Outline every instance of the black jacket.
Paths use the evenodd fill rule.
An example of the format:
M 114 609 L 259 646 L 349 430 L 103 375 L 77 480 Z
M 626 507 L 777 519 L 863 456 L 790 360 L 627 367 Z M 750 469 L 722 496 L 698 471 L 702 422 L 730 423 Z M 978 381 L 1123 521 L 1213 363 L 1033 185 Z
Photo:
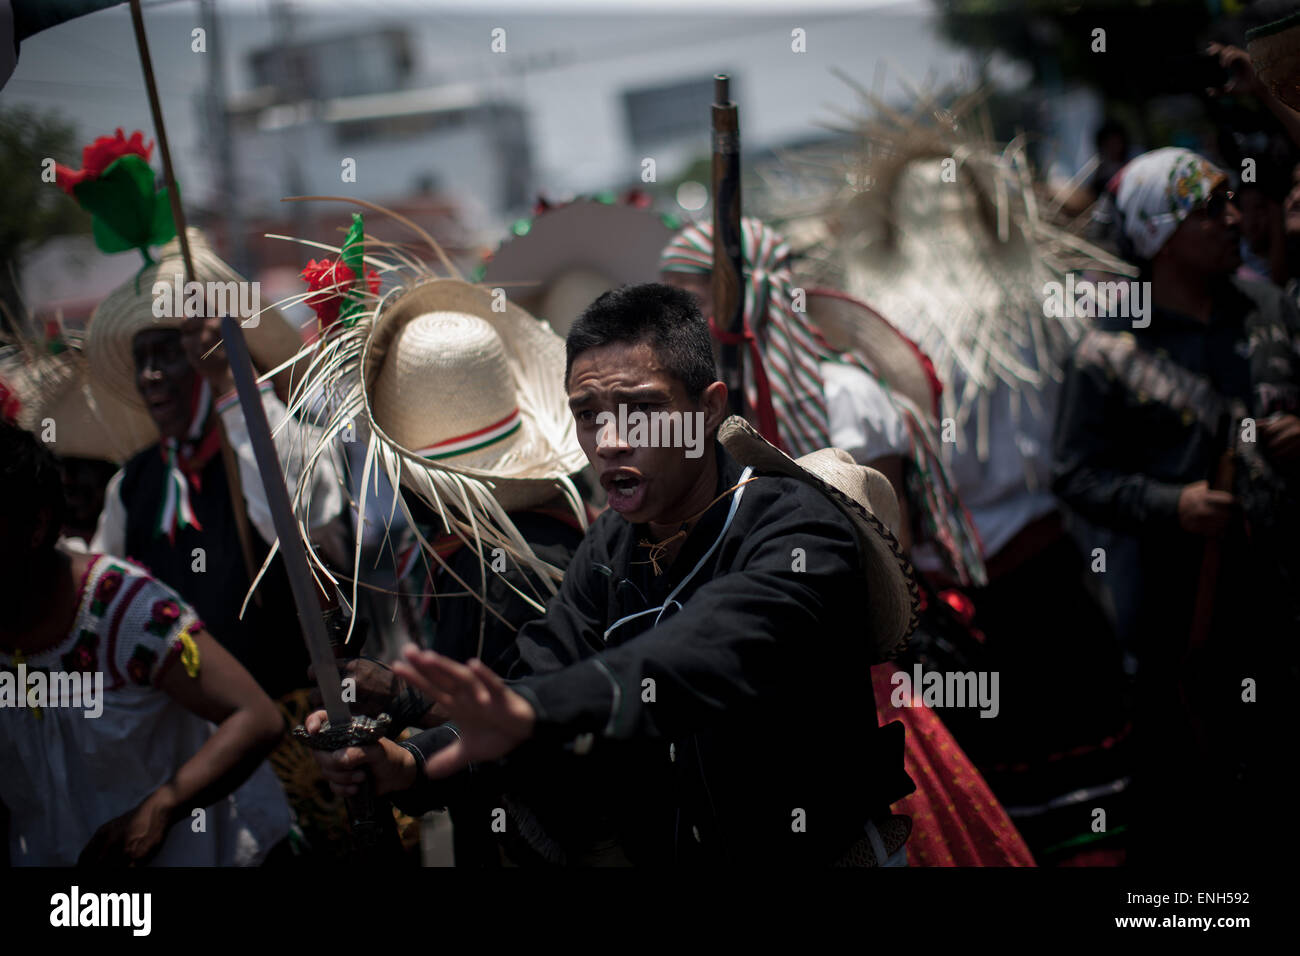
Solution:
M 1156 306 L 1147 329 L 1107 324 L 1083 336 L 1067 368 L 1054 444 L 1054 491 L 1074 510 L 1097 524 L 1134 536 L 1138 543 L 1138 567 L 1108 571 L 1141 575 L 1144 627 L 1165 626 L 1176 635 L 1186 635 L 1205 540 L 1181 530 L 1176 509 L 1183 486 L 1212 478 L 1217 459 L 1233 442 L 1240 453 L 1240 417 L 1297 411 L 1300 394 L 1300 319 L 1292 302 L 1274 286 L 1231 279 L 1219 285 L 1209 325 Z M 1252 544 L 1246 542 L 1240 526 L 1226 539 L 1219 590 L 1248 587 L 1261 566 L 1286 563 L 1285 553 L 1264 558 L 1263 536 L 1292 523 L 1286 506 L 1255 507 Z M 1247 504 L 1251 494 L 1249 469 L 1239 463 L 1234 491 Z
M 600 770 L 595 791 L 586 794 L 593 814 L 605 814 L 632 863 L 748 862 L 764 864 L 832 862 L 863 833 L 863 825 L 915 788 L 903 768 L 901 724 L 878 728 L 869 672 L 871 657 L 863 623 L 872 612 L 851 524 L 833 503 L 803 481 L 761 475 L 743 488 L 733 519 L 724 531 L 733 497 L 721 499 L 696 523 L 670 568 L 655 577 L 641 542 L 647 531 L 609 510 L 592 524 L 544 618 L 522 627 L 515 645 L 518 658 L 508 675 L 537 712 L 535 737 L 506 762 L 534 779 L 562 750 Z M 742 468 L 717 444 L 719 494 L 737 483 Z M 656 626 L 657 611 L 614 624 L 662 603 L 698 564 L 698 569 Z M 802 549 L 807 565 L 796 570 L 795 549 Z
M 519 625 L 540 616 L 517 592 L 546 595 L 542 582 L 511 558 L 504 572 L 488 574 L 485 591 L 487 603 L 496 613 L 488 613 L 477 596 L 482 580 L 483 565 L 475 548 L 463 546 L 447 559 L 448 566 L 474 592 L 469 594 L 455 578 L 440 569 L 435 580 L 435 600 L 428 643 L 438 653 L 462 662 L 477 656 L 500 674 L 513 663 L 512 648 Z M 423 779 L 413 789 L 392 795 L 393 801 L 406 813 L 417 816 L 435 807 L 448 809 L 452 815 L 455 863 L 458 867 L 489 868 L 500 866 L 499 843 L 514 862 L 526 862 L 537 856 L 534 848 L 517 832 L 493 830 L 493 812 L 501 803 L 501 775 L 490 768 L 479 768 L 475 773 L 459 775 L 451 784 L 434 785 Z M 545 512 L 512 512 L 510 518 L 536 555 L 563 571 L 583 538 L 580 528 Z M 457 739 L 452 727 L 445 725 L 416 733 L 401 744 L 422 761 Z M 431 524 L 432 516 L 416 501 L 411 506 Z

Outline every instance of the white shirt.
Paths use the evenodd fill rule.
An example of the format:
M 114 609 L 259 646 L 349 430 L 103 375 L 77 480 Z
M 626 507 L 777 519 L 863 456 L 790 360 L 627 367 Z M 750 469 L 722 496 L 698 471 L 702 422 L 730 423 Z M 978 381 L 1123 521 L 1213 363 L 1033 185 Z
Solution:
M 77 616 L 70 634 L 54 647 L 22 659 L 27 673 L 37 668 L 87 679 L 99 674 L 103 690 L 91 709 L 89 699 L 51 701 L 38 712 L 10 701 L 0 708 L 0 799 L 11 812 L 9 854 L 13 866 L 72 866 L 99 826 L 131 810 L 173 776 L 210 738 L 216 727 L 184 707 L 156 685 L 165 668 L 185 666 L 180 638 L 196 621 L 195 614 L 170 590 L 131 562 L 108 556 L 96 556 L 79 591 Z M 249 778 L 229 796 L 170 827 L 152 866 L 256 865 L 289 832 L 291 817 L 286 797 L 268 762 L 263 761 Z M 168 622 L 156 623 L 158 603 L 172 602 L 175 616 Z M 0 651 L 0 665 L 16 676 L 18 660 Z M 107 591 L 110 576 L 119 582 L 110 595 Z
M 1037 392 L 1025 385 L 1018 396 L 1000 380 L 988 398 L 988 457 L 981 462 L 977 450 L 979 408 L 972 410 L 962 436 L 962 443 L 952 456 L 951 473 L 959 494 L 977 528 L 986 556 L 993 556 L 1030 522 L 1055 510 L 1057 503 L 1051 492 L 1051 448 L 1059 389 L 1053 382 Z M 960 389 L 963 383 L 955 381 L 949 387 Z
M 249 520 L 267 544 L 274 542 L 277 536 L 241 406 L 237 402 L 219 412 L 226 436 L 238 462 L 240 480 Z M 318 463 L 312 470 L 308 524 L 313 539 L 333 561 L 345 566 L 350 556 L 346 553 L 341 522 L 337 521 L 344 507 L 340 485 L 341 469 Z M 290 416 L 285 406 L 270 388 L 262 388 L 261 397 L 292 500 L 294 490 L 300 482 L 307 455 L 315 443 L 317 429 Z M 124 554 L 126 550 L 126 510 L 119 493 L 124 471 L 119 470 L 110 480 L 105 493 L 105 501 L 90 548 L 93 553 Z
M 862 369 L 839 362 L 824 361 L 820 363 L 827 403 L 831 445 L 849 452 L 858 463 L 865 464 L 883 457 L 910 454 L 911 443 L 905 423 L 878 382 Z

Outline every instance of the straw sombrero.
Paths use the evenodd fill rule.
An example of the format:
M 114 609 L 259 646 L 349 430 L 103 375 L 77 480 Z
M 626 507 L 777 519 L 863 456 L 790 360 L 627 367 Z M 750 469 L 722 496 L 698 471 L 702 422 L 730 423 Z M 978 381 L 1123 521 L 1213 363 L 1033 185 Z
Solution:
M 368 423 L 381 441 L 411 463 L 487 481 L 504 509 L 524 507 L 556 496 L 556 483 L 582 469 L 588 463 L 575 434 L 563 386 L 565 363 L 564 344 L 548 327 L 511 302 L 502 302 L 503 311 L 493 311 L 494 297 L 490 291 L 457 279 L 433 278 L 391 292 L 380 305 L 362 352 L 361 367 Z
M 900 110 L 864 88 L 854 87 L 869 110 L 842 130 L 853 138 L 855 146 L 811 147 L 786 157 L 799 189 L 774 192 L 767 200 L 792 234 L 807 238 L 801 270 L 807 284 L 841 289 L 884 316 L 932 360 L 935 374 L 944 385 L 940 414 L 957 422 L 959 439 L 975 415 L 977 457 L 988 458 L 987 404 L 995 390 L 1006 387 L 1016 396 L 1041 390 L 1062 377 L 1061 362 L 1084 329 L 1083 319 L 1047 319 L 1042 306 L 1044 283 L 1061 280 L 1066 272 L 1096 269 L 1127 276 L 1133 269 L 1052 221 L 1051 205 L 1037 197 L 1023 136 L 1006 145 L 992 141 L 983 105 L 988 89 L 973 89 L 956 95 L 916 93 L 913 106 Z
M 64 348 L 56 353 L 24 340 L 0 358 L 0 376 L 11 388 L 21 404 L 15 423 L 27 431 L 44 436 L 47 422 L 54 424 L 49 448 L 59 456 L 94 459 L 120 464 L 158 440 L 157 430 L 147 413 L 140 406 L 120 400 L 113 394 L 92 385 L 86 359 L 80 348 L 80 340 L 65 335 L 62 340 Z
M 658 273 L 660 251 L 673 236 L 676 222 L 635 204 L 613 202 L 612 196 L 595 199 L 582 198 L 544 211 L 532 219 L 516 222 L 512 229 L 514 236 L 499 247 L 482 271 L 481 281 L 488 286 L 501 285 L 508 297 L 537 318 L 546 320 L 562 337 L 585 307 L 607 290 L 626 284 L 654 281 Z
M 428 563 L 434 561 L 470 591 L 442 556 L 448 536 L 477 551 L 484 569 L 478 598 L 486 603 L 487 563 L 499 548 L 535 574 L 548 593 L 515 591 L 540 613 L 563 573 L 537 555 L 510 518 L 510 511 L 550 507 L 571 513 L 579 527 L 586 528 L 586 511 L 570 476 L 584 468 L 587 459 L 577 441 L 564 387 L 565 346 L 546 324 L 489 291 L 456 278 L 440 278 L 421 265 L 392 266 L 369 254 L 366 259 L 392 275 L 404 267 L 411 279 L 368 306 L 355 322 L 334 324 L 314 345 L 312 358 L 291 399 L 291 408 L 319 406 L 316 446 L 308 452 L 301 487 L 310 487 L 310 475 L 339 443 L 364 435 L 364 466 L 353 478 L 359 488 L 357 524 L 376 520 L 389 527 L 399 511 Z M 366 490 L 381 480 L 404 489 L 436 518 L 430 539 L 423 530 L 427 520 L 404 495 L 395 496 L 392 511 L 368 515 Z M 353 563 L 359 569 L 360 535 Z
M 91 379 L 97 389 L 144 410 L 144 401 L 138 393 L 132 347 L 135 335 L 149 328 L 181 328 L 183 317 L 155 317 L 153 288 L 156 281 L 173 285 L 177 274 L 185 273 L 178 239 L 161 246 L 158 260 L 111 292 L 94 311 L 87 327 L 85 349 L 90 365 Z M 303 348 L 304 343 L 298 332 L 279 311 L 264 304 L 256 322 L 245 320 L 244 330 L 249 349 L 260 371 L 268 372 L 293 359 Z M 201 232 L 193 227 L 187 231 L 195 272 L 191 280 L 201 282 L 247 282 L 236 271 L 217 256 Z
M 852 522 L 856 533 L 866 582 L 865 627 L 877 662 L 895 658 L 918 623 L 919 593 L 911 564 L 903 554 L 893 531 L 899 524 L 899 505 L 888 478 L 871 468 L 857 464 L 848 452 L 836 448 L 821 449 L 794 460 L 768 443 L 745 419 L 734 415 L 721 424 L 717 439 L 740 464 L 754 467 L 756 471 L 792 477 L 807 482 L 828 496 Z
M 1300 110 L 1300 11 L 1282 19 L 1247 31 L 1247 51 L 1258 76 L 1276 97 L 1293 110 Z
M 807 314 L 829 346 L 837 351 L 857 353 L 896 392 L 906 397 L 920 410 L 937 418 L 942 387 L 927 356 L 883 316 L 867 305 L 843 293 L 824 289 L 809 289 L 806 298 Z

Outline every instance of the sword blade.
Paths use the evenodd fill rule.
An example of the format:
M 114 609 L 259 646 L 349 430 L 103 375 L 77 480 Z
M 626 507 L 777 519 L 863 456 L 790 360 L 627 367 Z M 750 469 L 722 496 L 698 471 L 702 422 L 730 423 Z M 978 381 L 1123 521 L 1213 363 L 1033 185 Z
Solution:
M 274 446 L 268 421 L 263 408 L 250 355 L 238 320 L 230 315 L 221 319 L 222 334 L 231 370 L 274 525 L 306 644 L 330 723 L 335 726 L 347 725 L 353 717 L 342 697 L 338 670 L 325 629 L 315 585 L 308 566 L 305 548 L 293 512 L 279 457 Z

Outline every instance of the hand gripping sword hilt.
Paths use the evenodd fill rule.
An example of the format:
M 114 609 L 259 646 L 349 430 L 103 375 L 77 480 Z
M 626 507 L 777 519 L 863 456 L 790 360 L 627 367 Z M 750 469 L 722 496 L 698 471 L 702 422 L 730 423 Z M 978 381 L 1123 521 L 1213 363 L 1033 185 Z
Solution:
M 391 723 L 390 717 L 385 713 L 373 718 L 355 714 L 347 724 L 332 725 L 327 720 L 316 734 L 310 734 L 302 724 L 292 730 L 293 737 L 312 749 L 330 751 L 374 743 L 385 735 Z M 354 843 L 358 851 L 365 853 L 381 846 L 387 833 L 393 829 L 391 813 L 380 813 L 384 805 L 376 800 L 368 772 L 367 779 L 358 787 L 358 793 L 347 800 Z

